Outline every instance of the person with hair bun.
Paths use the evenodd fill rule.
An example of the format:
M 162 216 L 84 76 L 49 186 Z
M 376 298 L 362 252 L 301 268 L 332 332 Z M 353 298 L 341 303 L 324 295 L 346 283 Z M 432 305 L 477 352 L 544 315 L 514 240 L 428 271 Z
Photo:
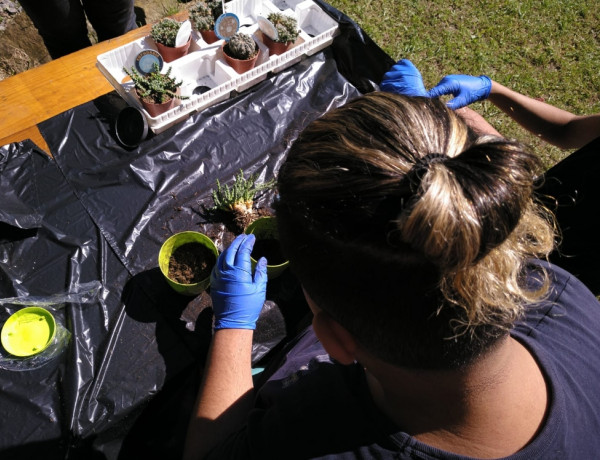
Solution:
M 458 459 L 464 458 L 573 459 L 594 458 L 600 450 L 600 355 L 600 304 L 583 283 L 545 260 L 555 244 L 553 216 L 536 200 L 534 183 L 539 167 L 537 157 L 519 143 L 474 131 L 440 100 L 375 91 L 355 99 L 313 121 L 296 139 L 279 171 L 276 210 L 281 242 L 292 270 L 301 282 L 313 321 L 264 372 L 263 383 L 254 387 L 249 364 L 253 324 L 263 302 L 265 278 L 260 261 L 253 276 L 250 264 L 251 237 L 242 236 L 220 256 L 211 281 L 216 330 L 206 372 L 188 434 L 186 458 L 417 458 Z
M 559 230 L 559 243 L 550 256 L 550 260 L 576 276 L 596 295 L 600 297 L 600 266 L 597 259 L 600 254 L 600 243 L 595 226 L 590 223 L 600 210 L 600 189 L 597 185 L 597 179 L 600 172 L 600 113 L 579 116 L 509 89 L 485 75 L 477 76 L 458 74 L 444 76 L 439 83 L 428 91 L 425 87 L 420 72 L 410 60 L 402 59 L 392 66 L 384 75 L 380 85 L 382 90 L 399 94 L 431 98 L 452 95 L 446 104 L 464 119 L 470 127 L 481 134 L 502 135 L 483 118 L 468 106 L 477 101 L 488 100 L 528 131 L 548 143 L 563 149 L 578 149 L 540 175 L 538 194 L 555 215 Z

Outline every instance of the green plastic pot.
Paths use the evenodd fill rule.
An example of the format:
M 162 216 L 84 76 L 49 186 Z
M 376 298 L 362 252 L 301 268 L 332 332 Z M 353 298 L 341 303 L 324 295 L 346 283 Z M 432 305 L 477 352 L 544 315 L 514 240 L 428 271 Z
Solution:
M 279 238 L 276 217 L 261 217 L 254 221 L 246 228 L 245 233 L 248 234 L 254 234 L 257 240 L 264 239 L 274 239 L 278 240 Z M 289 265 L 289 260 L 277 265 L 267 265 L 267 270 L 268 278 L 271 279 L 275 278 L 281 275 Z M 251 258 L 253 270 L 256 265 L 257 261 L 253 258 Z
M 185 231 L 173 235 L 164 242 L 160 250 L 158 258 L 159 267 L 167 282 L 173 290 L 181 294 L 192 296 L 198 295 L 210 286 L 210 276 L 209 276 L 197 283 L 189 284 L 185 284 L 179 283 L 169 278 L 168 274 L 169 270 L 169 264 L 172 253 L 181 246 L 188 243 L 200 243 L 210 250 L 215 255 L 215 262 L 218 256 L 218 250 L 213 241 L 207 236 L 199 232 L 189 231 Z

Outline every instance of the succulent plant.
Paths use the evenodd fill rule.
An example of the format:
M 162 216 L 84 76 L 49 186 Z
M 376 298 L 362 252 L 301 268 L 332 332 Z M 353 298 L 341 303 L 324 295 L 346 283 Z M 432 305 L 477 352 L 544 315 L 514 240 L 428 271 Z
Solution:
M 290 16 L 280 13 L 273 12 L 269 14 L 267 18 L 275 27 L 278 33 L 278 37 L 274 42 L 284 43 L 295 42 L 298 36 L 300 31 L 298 28 L 297 20 Z
M 214 203 L 214 209 L 233 213 L 237 219 L 242 219 L 245 215 L 253 214 L 253 201 L 256 195 L 260 191 L 269 189 L 274 186 L 275 180 L 260 184 L 256 184 L 257 174 L 251 175 L 247 178 L 244 178 L 244 174 L 241 169 L 239 173 L 235 178 L 235 180 L 231 188 L 227 185 L 222 186 L 218 180 L 216 182 L 216 188 L 212 190 L 212 195 Z
M 179 30 L 182 24 L 171 18 L 165 18 L 160 21 L 152 26 L 150 34 L 152 39 L 156 42 L 169 47 L 174 47 L 176 42 L 176 37 Z
M 219 0 L 206 0 L 204 1 L 199 1 L 192 6 L 189 11 L 191 20 L 197 30 L 210 30 L 214 28 L 215 22 L 218 17 L 223 14 L 222 2 Z
M 241 32 L 238 32 L 230 38 L 224 48 L 225 52 L 230 56 L 236 59 L 245 60 L 253 58 L 258 53 L 258 47 L 252 36 Z
M 158 104 L 168 102 L 171 98 L 183 99 L 187 99 L 187 96 L 181 96 L 177 94 L 177 89 L 182 85 L 182 81 L 178 82 L 170 75 L 172 68 L 170 67 L 164 75 L 160 71 L 158 64 L 155 63 L 153 71 L 147 75 L 142 75 L 133 67 L 130 69 L 123 67 L 123 71 L 130 76 L 135 86 L 136 91 L 140 99 Z

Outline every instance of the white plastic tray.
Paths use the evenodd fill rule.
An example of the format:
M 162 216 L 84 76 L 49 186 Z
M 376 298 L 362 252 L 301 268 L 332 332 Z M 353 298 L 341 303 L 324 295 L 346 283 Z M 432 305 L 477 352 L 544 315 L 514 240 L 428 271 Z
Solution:
M 276 73 L 329 46 L 338 32 L 338 24 L 311 0 L 234 0 L 226 4 L 226 11 L 235 13 L 240 18 L 240 32 L 252 34 L 259 47 L 260 55 L 254 69 L 240 75 L 224 61 L 222 49 L 223 40 L 208 45 L 196 31 L 192 31 L 192 42 L 187 55 L 163 66 L 163 73 L 172 66 L 171 75 L 183 83 L 180 90 L 182 95 L 190 97 L 185 100 L 177 100 L 174 108 L 156 117 L 151 117 L 142 106 L 133 88 L 133 84 L 122 69 L 133 67 L 138 53 L 145 49 L 157 49 L 151 38 L 146 37 L 97 56 L 97 67 L 118 92 L 128 103 L 141 109 L 147 118 L 149 127 L 157 134 L 188 117 L 191 113 L 202 110 L 221 101 L 228 99 L 233 91 L 241 92 L 267 78 L 268 73 Z M 257 18 L 278 11 L 295 16 L 300 30 L 300 34 L 294 46 L 283 54 L 270 56 L 267 48 L 262 41 L 262 32 L 258 29 Z M 198 92 L 202 86 L 205 92 Z

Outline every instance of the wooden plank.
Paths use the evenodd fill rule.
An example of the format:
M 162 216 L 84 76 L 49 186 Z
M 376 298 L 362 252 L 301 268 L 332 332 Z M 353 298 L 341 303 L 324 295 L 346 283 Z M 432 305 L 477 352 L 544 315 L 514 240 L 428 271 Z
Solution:
M 63 112 L 107 93 L 114 89 L 96 66 L 97 56 L 148 35 L 152 24 L 148 24 L 113 39 L 107 40 L 0 81 L 0 145 L 23 140 L 29 138 L 48 153 L 48 147 L 35 125 Z M 187 10 L 172 16 L 181 22 L 188 17 Z
M 0 146 L 6 145 L 15 142 L 19 142 L 29 138 L 32 141 L 47 154 L 52 157 L 50 150 L 46 142 L 40 132 L 37 126 L 33 126 L 20 131 L 15 132 L 11 134 L 0 139 Z
M 98 55 L 148 35 L 151 25 L 146 25 L 119 37 L 102 42 L 0 81 L 0 103 L 3 109 L 0 113 L 0 145 L 23 140 L 30 136 L 37 145 L 48 152 L 48 147 L 36 128 L 37 124 L 76 106 L 94 99 L 114 89 L 97 68 L 96 63 Z

